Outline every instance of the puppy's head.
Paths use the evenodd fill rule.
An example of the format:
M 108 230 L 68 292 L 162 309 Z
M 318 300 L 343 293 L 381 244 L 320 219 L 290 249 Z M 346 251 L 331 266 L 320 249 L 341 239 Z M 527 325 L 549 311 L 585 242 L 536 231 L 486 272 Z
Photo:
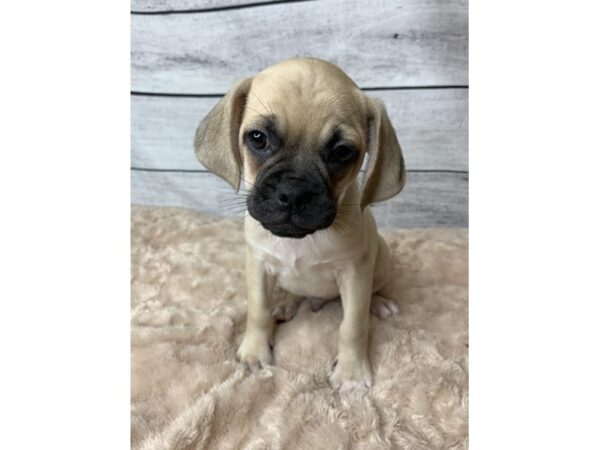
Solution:
M 350 78 L 336 66 L 318 59 L 300 58 L 283 62 L 270 67 L 254 77 L 239 81 L 201 122 L 196 132 L 195 151 L 198 158 L 206 167 L 227 181 L 238 191 L 242 174 L 249 190 L 247 205 L 250 215 L 277 236 L 300 238 L 334 224 L 339 206 L 354 206 L 362 208 L 371 203 L 390 198 L 402 189 L 406 177 L 401 150 L 383 104 L 364 95 Z M 360 205 L 343 205 L 343 194 L 356 178 L 367 152 L 369 159 L 361 191 Z

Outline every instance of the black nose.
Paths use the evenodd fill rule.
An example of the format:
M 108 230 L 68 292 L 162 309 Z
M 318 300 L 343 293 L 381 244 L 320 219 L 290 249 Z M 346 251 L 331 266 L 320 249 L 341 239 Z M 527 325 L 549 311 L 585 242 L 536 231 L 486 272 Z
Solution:
M 309 184 L 302 180 L 290 179 L 288 180 L 284 180 L 276 186 L 275 197 L 279 205 L 283 207 L 298 207 L 309 203 L 314 196 L 318 194 L 316 187 Z
M 284 206 L 288 206 L 290 202 L 290 198 L 288 194 L 283 192 L 278 192 L 277 195 L 277 200 L 280 205 Z

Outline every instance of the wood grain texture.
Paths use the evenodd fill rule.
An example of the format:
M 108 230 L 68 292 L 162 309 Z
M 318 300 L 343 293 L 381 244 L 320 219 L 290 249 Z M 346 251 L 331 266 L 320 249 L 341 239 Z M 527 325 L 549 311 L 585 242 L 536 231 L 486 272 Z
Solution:
M 464 89 L 386 91 L 368 92 L 370 96 L 382 99 L 385 103 L 403 149 L 407 167 L 413 169 L 468 170 L 468 91 Z M 131 102 L 132 138 L 132 163 L 133 167 L 194 170 L 202 168 L 193 151 L 193 137 L 199 122 L 217 102 L 218 98 L 195 98 L 132 96 Z
M 274 0 L 131 0 L 131 10 L 134 12 L 166 12 L 177 11 L 200 10 L 208 10 L 216 8 L 241 7 L 257 4 L 270 4 Z
M 416 228 L 421 227 L 468 227 L 468 175 L 452 173 L 409 173 L 406 186 L 400 194 L 392 199 L 382 203 L 373 205 L 373 212 L 380 227 Z M 241 216 L 245 208 L 243 197 L 234 193 L 226 183 L 212 174 L 204 173 L 154 172 L 132 171 L 131 200 L 133 204 L 164 206 L 177 206 L 190 208 L 217 215 L 230 217 Z
M 468 85 L 467 60 L 468 34 L 467 0 L 409 0 L 401 2 L 393 0 L 374 0 L 367 3 L 359 0 L 333 0 L 325 2 L 290 3 L 206 13 L 155 15 L 132 15 L 131 31 L 132 90 L 146 92 L 203 93 L 223 93 L 238 79 L 258 72 L 271 64 L 291 57 L 308 55 L 327 59 L 339 65 L 362 87 L 453 85 Z

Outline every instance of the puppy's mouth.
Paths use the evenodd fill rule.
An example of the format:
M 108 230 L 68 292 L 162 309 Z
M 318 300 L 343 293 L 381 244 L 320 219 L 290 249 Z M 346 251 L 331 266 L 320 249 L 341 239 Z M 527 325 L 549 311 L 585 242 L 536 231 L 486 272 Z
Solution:
M 278 223 L 276 224 L 272 223 L 260 222 L 262 226 L 276 236 L 281 237 L 299 239 L 303 238 L 308 235 L 312 234 L 319 229 L 308 229 L 297 226 L 290 223 Z

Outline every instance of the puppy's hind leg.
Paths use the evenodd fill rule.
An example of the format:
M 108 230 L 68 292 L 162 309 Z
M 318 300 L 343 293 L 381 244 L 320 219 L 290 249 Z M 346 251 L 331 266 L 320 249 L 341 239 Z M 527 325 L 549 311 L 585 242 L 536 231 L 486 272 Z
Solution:
M 381 295 L 377 294 L 373 294 L 371 301 L 370 311 L 377 317 L 383 320 L 389 317 L 399 313 L 399 306 L 393 301 Z
M 340 299 L 339 295 L 338 297 L 327 299 L 328 298 L 308 297 L 306 299 L 310 305 L 311 311 L 315 312 L 319 311 L 325 304 L 331 302 L 331 301 L 340 300 Z
M 326 303 L 333 301 L 339 300 L 340 296 L 333 298 L 328 298 L 308 297 L 304 298 L 300 296 L 293 296 L 289 293 L 287 298 L 276 304 L 272 311 L 272 314 L 276 321 L 281 322 L 286 322 L 291 320 L 296 314 L 300 304 L 304 301 L 308 302 L 312 311 L 315 312 L 319 311 Z
M 272 315 L 275 320 L 279 322 L 285 322 L 289 321 L 295 317 L 299 307 L 302 297 L 289 294 L 288 293 L 287 297 L 276 304 L 272 311 Z

